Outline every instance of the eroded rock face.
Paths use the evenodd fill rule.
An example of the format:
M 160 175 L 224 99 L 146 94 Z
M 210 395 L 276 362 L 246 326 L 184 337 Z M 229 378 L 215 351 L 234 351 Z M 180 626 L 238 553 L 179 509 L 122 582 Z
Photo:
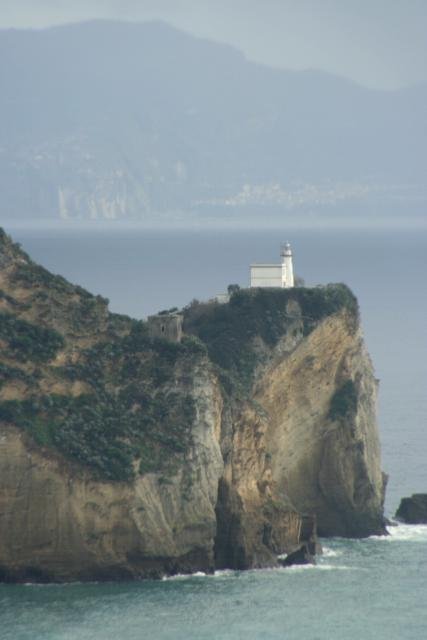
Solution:
M 221 567 L 244 568 L 274 563 L 278 554 L 293 552 L 310 539 L 312 532 L 300 532 L 303 520 L 299 514 L 310 514 L 316 518 L 318 532 L 323 536 L 361 537 L 385 533 L 383 506 L 386 477 L 381 473 L 379 440 L 376 419 L 377 384 L 361 333 L 345 311 L 322 321 L 306 338 L 300 329 L 297 310 L 293 307 L 294 320 L 287 332 L 257 371 L 256 380 L 250 400 L 228 409 L 223 416 L 221 444 L 225 465 L 218 498 L 217 519 L 216 564 Z
M 377 383 L 374 377 L 371 362 L 364 346 L 360 329 L 353 332 L 345 312 L 326 319 L 293 350 L 271 365 L 259 380 L 253 397 L 266 410 L 268 417 L 267 449 L 271 458 L 271 472 L 274 483 L 300 513 L 314 513 L 317 517 L 319 535 L 326 536 L 337 535 L 359 537 L 384 532 L 383 514 L 384 480 L 381 470 L 379 437 L 376 422 L 376 403 Z M 343 388 L 347 388 L 350 380 L 355 398 L 333 412 L 334 400 Z
M 217 506 L 217 531 L 215 547 L 215 560 L 217 568 L 228 568 L 243 569 L 270 566 L 277 564 L 277 555 L 291 550 L 300 542 L 302 530 L 302 517 L 286 496 L 278 491 L 272 478 L 270 460 L 267 451 L 267 439 L 268 422 L 262 414 L 252 406 L 245 404 L 230 410 L 223 415 L 221 444 L 224 461 L 224 473 L 220 481 Z
M 194 372 L 193 394 L 197 404 L 198 414 L 193 431 L 193 447 L 176 475 L 166 478 L 160 474 L 146 474 L 131 484 L 98 482 L 93 480 L 87 472 L 31 445 L 26 437 L 14 427 L 1 425 L 0 432 L 0 578 L 12 580 L 61 580 L 126 579 L 161 575 L 167 573 L 212 570 L 214 566 L 213 545 L 216 527 L 215 509 L 218 483 L 223 471 L 223 465 L 218 438 L 220 427 L 222 400 L 215 381 L 211 378 L 208 370 L 202 368 Z

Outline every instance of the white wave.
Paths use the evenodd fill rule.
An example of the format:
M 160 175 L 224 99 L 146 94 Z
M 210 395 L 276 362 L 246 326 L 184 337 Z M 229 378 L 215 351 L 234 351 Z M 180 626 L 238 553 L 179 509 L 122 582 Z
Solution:
M 398 541 L 427 542 L 427 525 L 417 524 L 418 525 L 405 524 L 399 523 L 399 524 L 387 527 L 388 536 L 371 536 L 370 539 L 385 541 L 389 542 Z
M 318 568 L 318 565 L 310 564 L 306 564 L 304 565 L 290 565 L 286 567 L 283 567 L 278 570 L 282 571 L 291 572 L 305 571 Z
M 225 569 L 223 570 L 216 570 L 212 576 L 213 577 L 225 577 L 232 576 L 236 574 L 236 570 L 229 569 Z
M 213 573 L 207 573 L 199 571 L 197 572 L 186 574 L 178 574 L 171 576 L 163 576 L 162 579 L 163 581 L 168 580 L 182 580 L 196 578 L 217 578 L 230 576 L 235 575 L 236 571 L 229 569 L 223 570 L 217 570 Z
M 320 554 L 320 557 L 338 557 L 342 555 L 342 551 L 337 550 L 324 546 L 322 546 L 322 554 Z
M 164 576 L 163 575 L 162 580 L 179 580 L 190 579 L 196 577 L 206 577 L 209 575 L 204 572 L 199 571 L 197 572 L 186 574 L 178 574 L 170 576 Z
M 396 526 L 392 526 L 388 528 L 389 536 L 386 537 L 391 540 L 405 540 L 414 541 L 427 542 L 427 525 L 423 525 L 419 524 L 415 525 L 405 524 L 399 524 Z
M 354 568 L 344 565 L 336 565 L 324 563 L 317 563 L 319 564 L 296 565 L 292 565 L 288 567 L 284 567 L 282 570 L 288 572 L 294 572 L 310 570 L 327 570 L 325 571 L 334 570 L 350 570 Z

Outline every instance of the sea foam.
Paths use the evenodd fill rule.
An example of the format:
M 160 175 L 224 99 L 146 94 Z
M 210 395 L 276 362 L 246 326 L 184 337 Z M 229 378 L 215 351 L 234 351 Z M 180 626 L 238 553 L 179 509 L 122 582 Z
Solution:
M 377 540 L 387 542 L 399 541 L 422 542 L 427 542 L 427 525 L 421 524 L 409 524 L 397 523 L 387 527 L 388 535 L 382 536 L 370 536 L 369 540 Z
M 427 540 L 427 525 L 421 524 L 412 525 L 410 524 L 402 524 L 400 523 L 396 526 L 392 526 L 387 529 L 389 534 L 390 535 L 385 537 L 386 540 L 393 541 L 397 540 L 401 541 L 426 542 Z

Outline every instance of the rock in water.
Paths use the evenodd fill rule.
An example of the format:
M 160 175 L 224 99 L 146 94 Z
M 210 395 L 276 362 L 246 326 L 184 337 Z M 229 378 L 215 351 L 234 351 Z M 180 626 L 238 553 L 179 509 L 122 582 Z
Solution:
M 108 312 L 107 301 L 38 266 L 0 229 L 0 580 L 21 581 L 127 579 L 215 569 L 277 566 L 277 556 L 306 548 L 314 555 L 317 525 L 320 535 L 363 536 L 384 532 L 383 506 L 385 478 L 381 472 L 379 443 L 375 412 L 377 384 L 362 338 L 356 300 L 348 288 L 341 284 L 315 288 L 235 290 L 227 304 L 193 303 L 182 311 L 184 335 L 173 342 L 151 334 L 147 323 Z
M 315 518 L 306 516 L 302 520 L 302 532 L 301 541 L 304 541 L 299 546 L 288 553 L 285 558 L 278 558 L 279 564 L 284 567 L 295 565 L 316 564 L 316 554 L 323 552 L 317 538 L 317 524 Z
M 290 553 L 284 558 L 279 560 L 279 564 L 284 567 L 295 565 L 315 564 L 315 556 L 311 554 L 308 548 L 308 544 L 304 544 L 294 551 Z
M 396 512 L 395 517 L 402 522 L 410 524 L 427 524 L 427 494 L 414 494 L 410 497 L 402 498 L 398 509 Z

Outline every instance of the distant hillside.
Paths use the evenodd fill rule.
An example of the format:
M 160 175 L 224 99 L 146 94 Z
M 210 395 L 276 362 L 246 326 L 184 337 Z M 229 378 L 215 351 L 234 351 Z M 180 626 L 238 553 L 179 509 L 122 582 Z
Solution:
M 107 22 L 93 22 L 37 31 L 0 30 L 0 182 L 2 219 L 75 217 L 146 218 L 163 211 L 199 211 L 201 215 L 216 208 L 231 207 L 237 213 L 245 208 L 267 206 L 294 211 L 357 203 L 368 203 L 408 211 L 408 199 L 416 203 L 424 196 L 427 140 L 426 113 L 426 87 L 390 92 L 372 90 L 321 72 L 286 72 L 251 63 L 231 47 L 198 39 L 161 23 L 132 24 Z

